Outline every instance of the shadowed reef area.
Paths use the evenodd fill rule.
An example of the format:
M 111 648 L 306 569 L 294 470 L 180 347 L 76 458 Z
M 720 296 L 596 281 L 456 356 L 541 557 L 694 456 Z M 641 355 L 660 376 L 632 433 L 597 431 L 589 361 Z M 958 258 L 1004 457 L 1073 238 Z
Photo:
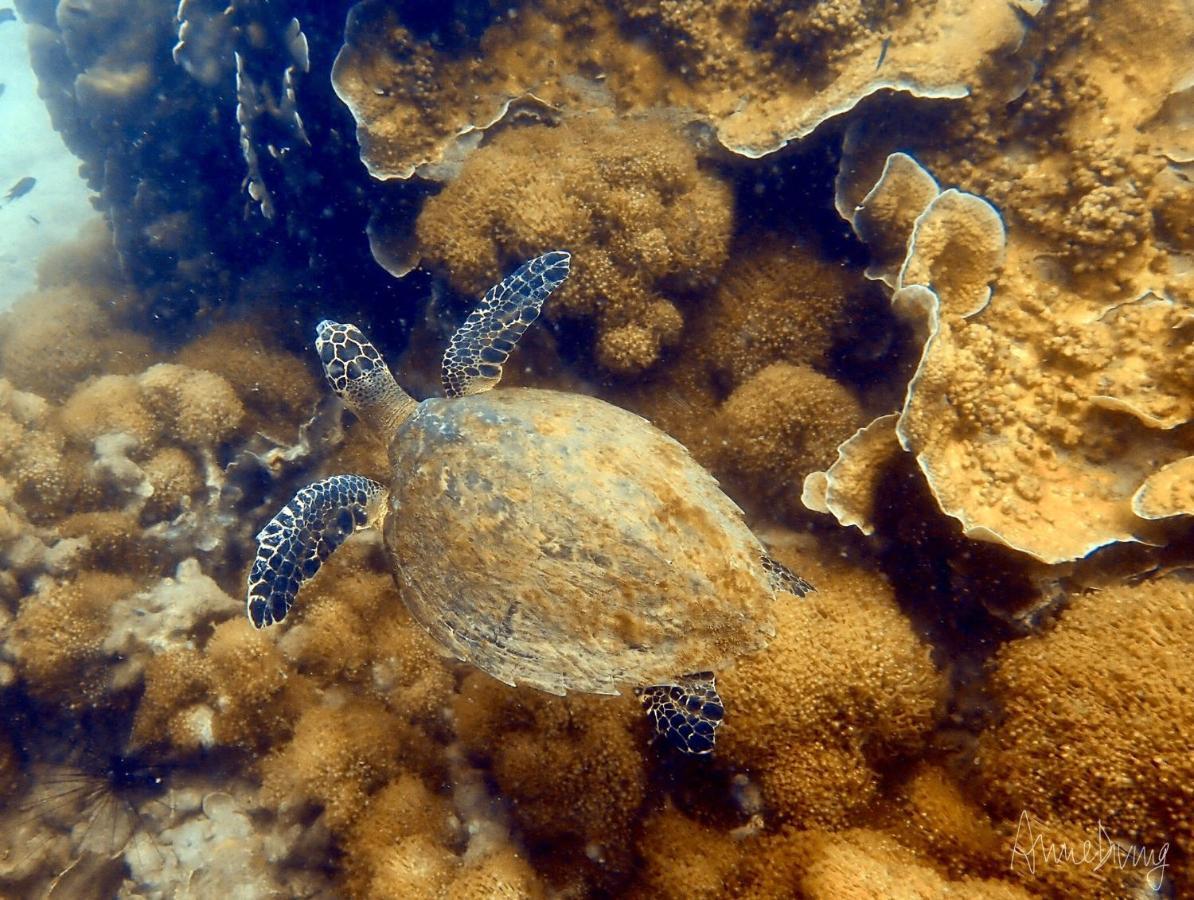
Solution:
M 72 243 L 43 248 L 34 289 L 0 314 L 0 817 L 0 896 L 482 898 L 1032 898 L 1189 896 L 1194 887 L 1194 43 L 1194 11 L 1185 0 L 606 0 L 399 2 L 395 0 L 17 0 L 41 97 L 101 213 Z M 390 482 L 385 449 L 326 388 L 310 341 L 321 318 L 359 324 L 417 400 L 439 393 L 441 353 L 482 292 L 523 261 L 557 247 L 571 252 L 571 273 L 511 355 L 501 384 L 589 394 L 639 414 L 681 442 L 738 505 L 771 554 L 818 589 L 776 599 L 771 643 L 716 675 L 726 714 L 712 757 L 687 758 L 655 740 L 634 696 L 551 695 L 505 684 L 449 657 L 407 612 L 377 532 L 356 535 L 321 568 L 284 624 L 258 632 L 244 614 L 245 580 L 258 532 L 303 484 L 340 472 Z

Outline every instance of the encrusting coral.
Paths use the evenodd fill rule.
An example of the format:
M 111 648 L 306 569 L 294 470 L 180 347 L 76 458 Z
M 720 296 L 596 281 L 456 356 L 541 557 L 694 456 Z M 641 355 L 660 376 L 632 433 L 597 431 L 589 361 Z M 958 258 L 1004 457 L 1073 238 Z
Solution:
M 682 297 L 710 285 L 729 255 L 732 203 L 727 184 L 698 166 L 694 148 L 670 120 L 662 117 L 621 120 L 596 113 L 564 120 L 554 127 L 542 125 L 504 130 L 466 160 L 457 178 L 425 203 L 416 227 L 422 259 L 446 271 L 456 288 L 477 296 L 497 280 L 511 261 L 531 258 L 551 247 L 567 247 L 573 254 L 574 273 L 544 308 L 548 318 L 590 318 L 596 329 L 596 358 L 607 369 L 622 374 L 636 374 L 656 362 L 662 348 L 675 344 L 683 328 Z

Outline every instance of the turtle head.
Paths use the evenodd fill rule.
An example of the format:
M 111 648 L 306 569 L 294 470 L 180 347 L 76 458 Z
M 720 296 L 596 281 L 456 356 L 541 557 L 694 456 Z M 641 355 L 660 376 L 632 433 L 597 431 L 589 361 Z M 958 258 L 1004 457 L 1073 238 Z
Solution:
M 317 325 L 315 346 L 328 381 L 332 388 L 363 421 L 387 438 L 391 430 L 408 416 L 416 404 L 399 386 L 376 348 L 355 325 L 323 320 Z

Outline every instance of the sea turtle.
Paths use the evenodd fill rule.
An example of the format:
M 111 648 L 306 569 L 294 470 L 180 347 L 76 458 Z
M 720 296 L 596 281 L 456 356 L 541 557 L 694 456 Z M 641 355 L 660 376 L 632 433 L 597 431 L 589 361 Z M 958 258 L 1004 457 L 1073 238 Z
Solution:
M 259 548 L 248 577 L 247 612 L 258 628 L 284 619 L 300 587 L 350 534 L 378 525 L 402 596 L 413 617 L 455 655 L 508 684 L 525 684 L 558 695 L 571 691 L 616 695 L 620 687 L 635 687 L 658 734 L 686 753 L 709 754 L 724 713 L 712 673 L 738 656 L 760 650 L 774 634 L 771 605 L 779 591 L 803 596 L 812 587 L 769 557 L 744 522 L 741 512 L 683 446 L 638 416 L 590 396 L 528 388 L 495 389 L 509 355 L 548 297 L 569 273 L 570 254 L 557 250 L 530 260 L 489 291 L 452 339 L 443 359 L 442 380 L 446 395 L 417 402 L 402 390 L 375 348 L 354 325 L 320 322 L 315 344 L 330 385 L 364 423 L 388 441 L 389 486 L 358 475 L 336 475 L 303 487 L 258 535 Z

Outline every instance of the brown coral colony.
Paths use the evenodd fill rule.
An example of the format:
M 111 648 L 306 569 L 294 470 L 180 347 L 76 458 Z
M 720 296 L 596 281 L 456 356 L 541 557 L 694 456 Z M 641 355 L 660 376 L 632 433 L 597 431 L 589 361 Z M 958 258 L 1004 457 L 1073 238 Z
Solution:
M 1177 897 L 1193 894 L 1194 550 L 1194 153 L 1189 118 L 1194 12 L 1185 1 L 637 0 L 345 4 L 184 1 L 172 6 L 18 2 L 42 93 L 104 216 L 40 260 L 36 291 L 0 304 L 0 788 L 0 896 L 503 898 Z M 328 539 L 275 580 L 293 593 L 246 619 L 245 581 L 304 552 L 302 528 Z M 547 261 L 508 291 L 485 292 L 534 259 Z M 341 403 L 322 381 L 327 361 L 339 361 Z M 364 369 L 349 352 L 378 341 Z M 254 568 L 256 540 L 274 554 Z

